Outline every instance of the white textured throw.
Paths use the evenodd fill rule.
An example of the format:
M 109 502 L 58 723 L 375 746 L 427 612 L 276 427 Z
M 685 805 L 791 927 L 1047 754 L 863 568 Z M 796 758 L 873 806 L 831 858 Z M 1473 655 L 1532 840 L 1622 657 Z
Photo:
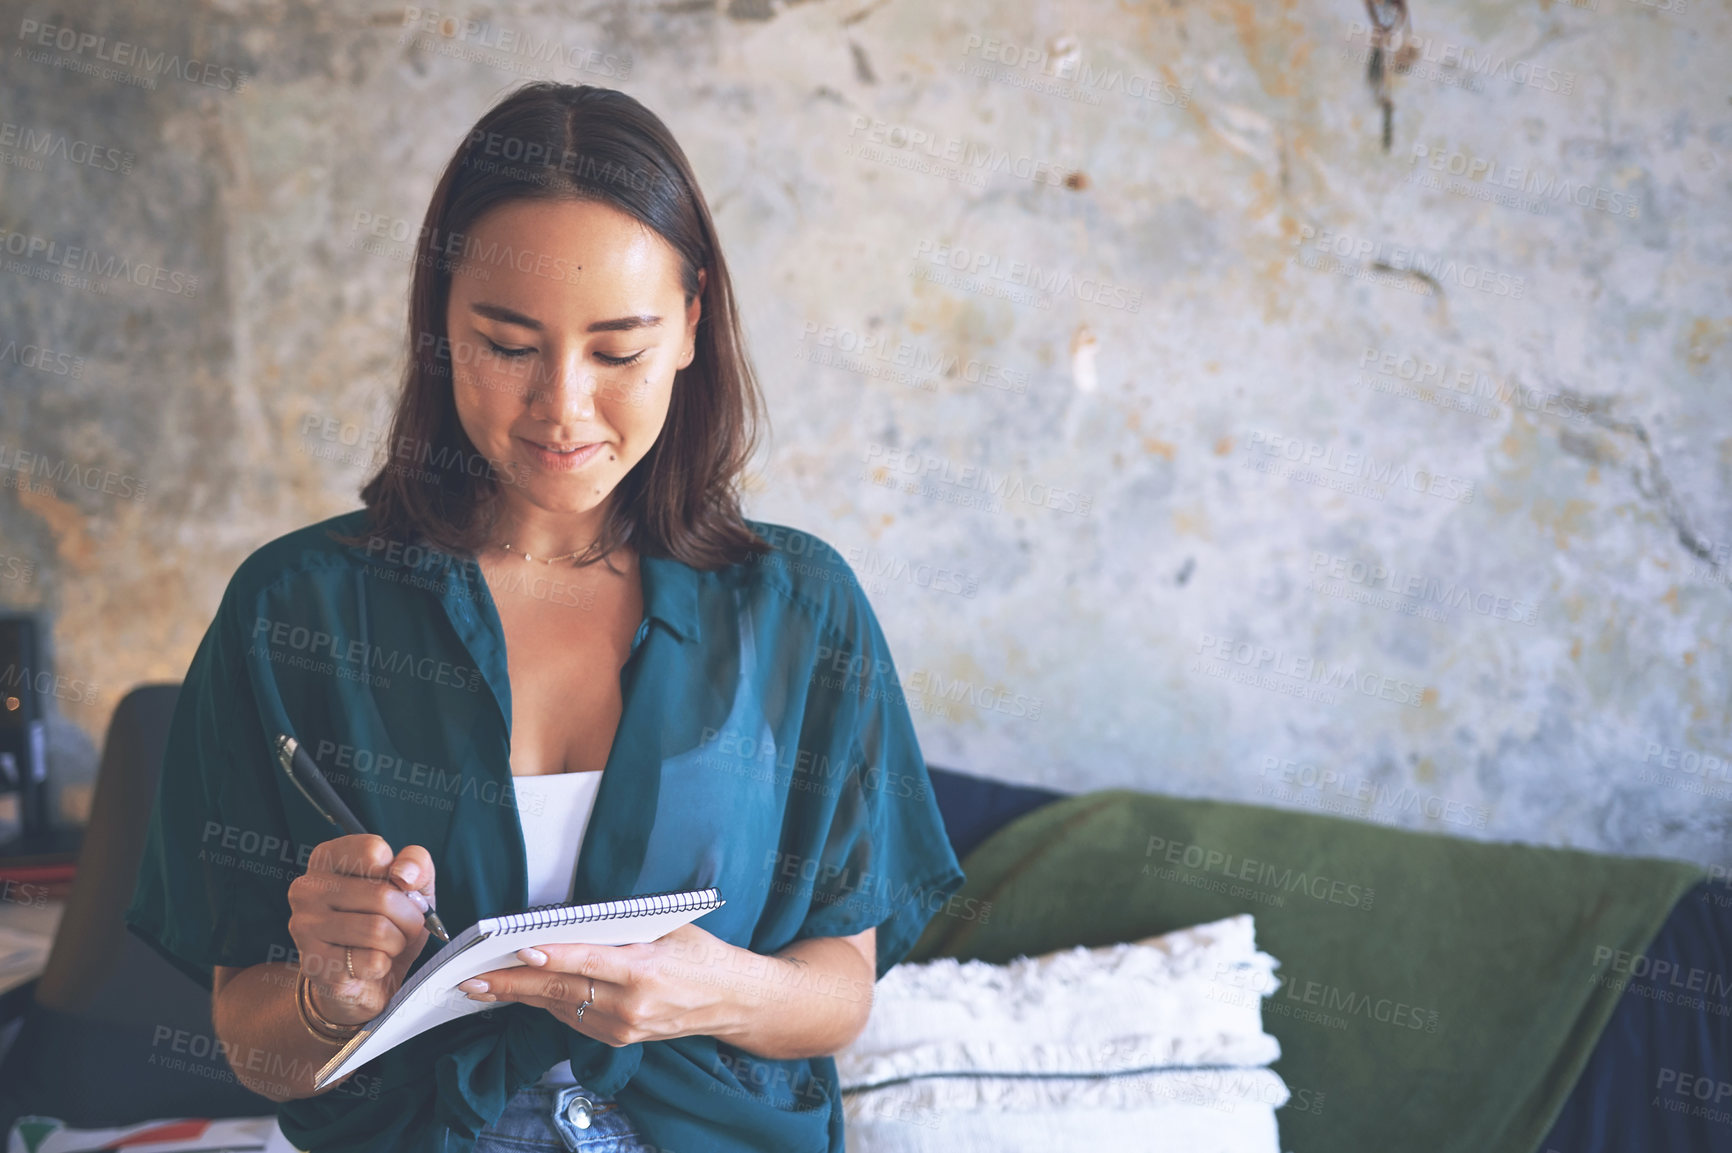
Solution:
M 1034 1113 L 1055 1110 L 1117 1110 L 1155 1108 L 1175 1104 L 1199 1106 L 1226 1113 L 1248 1113 L 1277 1108 L 1290 1096 L 1281 1078 L 1268 1068 L 1220 1068 L 1212 1069 L 1172 1069 L 1089 1077 L 1050 1078 L 975 1076 L 928 1077 L 846 1096 L 848 1120 L 899 1120 L 932 1125 L 946 1115 L 968 1112 Z
M 1070 1110 L 1039 1114 L 950 1113 L 933 1126 L 907 1122 L 848 1122 L 845 1132 L 846 1153 L 1279 1153 L 1278 1126 L 1272 1108 L 1231 1114 L 1205 1106 L 1175 1104 L 1159 1108 L 1121 1111 Z
M 1098 948 L 1075 948 L 997 965 L 946 958 L 895 967 L 877 984 L 871 1018 L 862 1036 L 836 1057 L 847 1108 L 849 1153 L 943 1153 L 1129 1149 L 1273 1153 L 1280 1149 L 1273 1111 L 1289 1098 L 1280 1076 L 1262 1066 L 1279 1057 L 1279 1043 L 1261 1029 L 1261 997 L 1245 990 L 1272 991 L 1275 959 L 1256 949 L 1252 916 L 1243 914 L 1144 940 Z

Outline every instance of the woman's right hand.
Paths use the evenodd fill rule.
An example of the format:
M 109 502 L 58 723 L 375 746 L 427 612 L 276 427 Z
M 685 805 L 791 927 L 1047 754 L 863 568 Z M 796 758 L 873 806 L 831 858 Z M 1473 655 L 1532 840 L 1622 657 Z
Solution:
M 387 841 L 373 833 L 342 836 L 317 844 L 309 855 L 306 872 L 292 881 L 287 891 L 292 912 L 287 926 L 298 950 L 300 970 L 308 979 L 315 1009 L 330 1021 L 343 1024 L 363 1023 L 378 1015 L 401 984 L 430 936 L 424 922 L 425 907 L 433 905 L 435 879 L 432 858 L 422 846 L 410 845 L 394 855 Z M 351 980 L 344 956 L 347 945 L 355 976 Z

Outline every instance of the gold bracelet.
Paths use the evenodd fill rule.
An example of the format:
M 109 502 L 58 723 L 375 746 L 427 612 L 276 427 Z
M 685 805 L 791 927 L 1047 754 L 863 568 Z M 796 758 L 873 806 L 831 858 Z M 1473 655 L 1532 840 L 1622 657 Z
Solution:
M 296 989 L 296 1006 L 301 1022 L 314 1037 L 330 1044 L 345 1044 L 363 1028 L 363 1023 L 345 1024 L 331 1022 L 318 1012 L 311 999 L 309 980 L 303 971 L 298 975 Z

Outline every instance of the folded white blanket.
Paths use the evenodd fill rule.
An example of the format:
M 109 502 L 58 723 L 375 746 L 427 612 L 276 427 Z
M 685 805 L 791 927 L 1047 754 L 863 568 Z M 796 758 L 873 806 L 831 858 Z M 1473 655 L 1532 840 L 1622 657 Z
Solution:
M 878 983 L 868 1026 L 836 1059 L 844 1092 L 848 1153 L 1093 1153 L 1134 1149 L 1144 1153 L 1279 1153 L 1275 1110 L 1289 1098 L 1281 1077 L 1263 1066 L 1280 1056 L 1279 1043 L 1261 1029 L 1261 995 L 1274 989 L 1276 960 L 1255 947 L 1253 917 L 1244 914 L 1140 941 L 1095 948 L 1079 947 L 997 965 L 946 959 L 895 967 Z
M 1266 1112 L 1286 1103 L 1290 1093 L 1280 1077 L 1267 1068 L 1221 1068 L 1213 1069 L 1174 1069 L 1085 1077 L 1025 1077 L 963 1076 L 927 1077 L 891 1084 L 871 1091 L 845 1094 L 846 1115 L 850 1126 L 857 1121 L 901 1121 L 931 1127 L 942 1124 L 944 1118 L 985 1111 L 995 1113 L 1050 1113 L 1056 1110 L 1140 1110 L 1157 1112 L 1176 1106 L 1193 1106 L 1230 1114 Z
M 1158 1108 L 1125 1110 L 1067 1110 L 1038 1113 L 954 1113 L 941 1115 L 935 1124 L 867 1120 L 846 1123 L 846 1153 L 1280 1153 L 1278 1127 L 1272 1107 L 1228 1112 L 1202 1105 L 1173 1104 Z
M 1243 990 L 1273 990 L 1275 959 L 1255 949 L 1253 917 L 1245 914 L 1139 941 L 1097 948 L 1078 947 L 998 965 L 947 958 L 895 967 L 877 984 L 871 1016 L 862 1035 L 836 1058 L 843 1090 L 862 1089 L 936 1073 L 1009 1074 L 1088 1074 L 1158 1068 L 1266 1065 L 1280 1055 L 1279 1043 L 1261 1028 L 1261 998 Z

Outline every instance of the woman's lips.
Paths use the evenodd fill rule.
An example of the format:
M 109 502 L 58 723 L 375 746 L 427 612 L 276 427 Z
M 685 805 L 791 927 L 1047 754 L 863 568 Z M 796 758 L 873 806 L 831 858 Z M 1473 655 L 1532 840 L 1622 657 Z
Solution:
M 576 446 L 552 446 L 524 438 L 519 438 L 538 469 L 545 471 L 575 471 L 595 457 L 605 442 L 597 442 Z M 570 451 L 559 451 L 560 447 Z

